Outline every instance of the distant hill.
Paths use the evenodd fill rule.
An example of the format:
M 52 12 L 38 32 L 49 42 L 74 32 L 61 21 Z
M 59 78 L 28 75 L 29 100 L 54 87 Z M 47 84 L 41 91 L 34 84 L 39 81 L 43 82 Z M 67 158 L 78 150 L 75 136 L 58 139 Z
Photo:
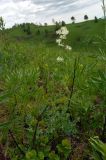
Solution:
M 71 45 L 74 50 L 82 49 L 85 48 L 97 49 L 97 47 L 100 47 L 105 48 L 105 46 L 102 40 L 105 38 L 104 32 L 105 30 L 105 21 L 101 19 L 100 18 L 96 24 L 94 21 L 94 20 L 87 21 L 79 23 L 73 24 L 67 24 L 67 28 L 69 29 L 70 33 L 68 36 L 67 41 L 68 44 Z M 53 46 L 55 43 L 56 36 L 55 34 L 56 26 L 38 26 L 32 23 L 31 24 L 27 23 L 28 24 L 22 24 L 6 30 L 6 33 L 11 40 L 18 42 L 28 43 L 32 45 L 34 44 L 35 45 L 39 43 L 41 43 Z M 29 28 L 29 32 L 28 30 Z

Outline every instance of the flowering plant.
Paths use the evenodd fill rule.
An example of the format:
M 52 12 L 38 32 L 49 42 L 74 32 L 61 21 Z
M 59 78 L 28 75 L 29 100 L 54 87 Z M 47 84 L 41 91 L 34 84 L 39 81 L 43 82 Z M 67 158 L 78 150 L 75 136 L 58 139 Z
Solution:
M 56 31 L 56 34 L 59 36 L 56 40 L 56 44 L 57 42 L 58 46 L 65 47 L 65 49 L 70 50 L 72 50 L 72 47 L 64 44 L 63 41 L 64 40 L 65 40 L 67 36 L 69 33 L 69 32 L 66 26 L 62 26 L 59 30 Z
M 64 60 L 64 58 L 59 56 L 58 58 L 57 56 L 57 62 L 63 62 Z

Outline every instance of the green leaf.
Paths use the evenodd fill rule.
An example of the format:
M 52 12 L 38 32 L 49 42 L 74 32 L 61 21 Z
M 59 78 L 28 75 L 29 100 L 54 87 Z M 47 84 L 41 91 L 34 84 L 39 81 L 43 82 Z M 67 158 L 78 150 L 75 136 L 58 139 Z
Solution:
M 39 152 L 38 154 L 39 160 L 44 160 L 44 153 L 43 152 Z
M 37 154 L 35 150 L 30 150 L 32 151 L 28 151 L 26 154 L 26 159 L 29 160 L 36 160 L 34 159 L 38 157 L 36 157 L 37 155 Z

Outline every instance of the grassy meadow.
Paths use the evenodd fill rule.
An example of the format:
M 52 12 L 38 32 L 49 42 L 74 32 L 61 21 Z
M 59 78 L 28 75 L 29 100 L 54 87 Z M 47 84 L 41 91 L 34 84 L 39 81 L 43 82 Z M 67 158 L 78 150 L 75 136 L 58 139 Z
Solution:
M 106 140 L 106 48 L 105 25 L 105 20 L 99 20 L 96 24 L 93 19 L 92 21 L 87 21 L 75 24 L 68 24 L 67 27 L 70 32 L 65 42 L 65 43 L 73 47 L 71 51 L 66 50 L 56 44 L 56 36 L 55 32 L 56 26 L 37 26 L 33 24 L 29 24 L 30 28 L 30 33 L 26 33 L 25 28 L 21 25 L 0 32 L 0 151 L 0 160 L 77 160 L 106 160 L 106 148 L 105 144 Z M 57 59 L 58 57 L 62 57 L 63 61 L 58 63 Z M 98 159 L 95 158 L 97 155 Z

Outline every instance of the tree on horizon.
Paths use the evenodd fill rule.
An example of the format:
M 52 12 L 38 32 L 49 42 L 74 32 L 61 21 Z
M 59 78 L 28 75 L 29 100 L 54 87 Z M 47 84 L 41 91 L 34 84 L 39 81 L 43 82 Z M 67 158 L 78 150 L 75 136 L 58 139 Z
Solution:
M 2 17 L 0 17 L 0 30 L 4 30 L 5 29 L 5 25 L 4 21 Z
M 76 20 L 74 16 L 72 16 L 71 19 L 73 23 L 75 23 L 75 19 Z
M 88 15 L 84 15 L 84 20 L 88 20 L 88 18 L 89 20 Z
M 95 16 L 94 20 L 96 24 L 98 22 L 98 18 Z

